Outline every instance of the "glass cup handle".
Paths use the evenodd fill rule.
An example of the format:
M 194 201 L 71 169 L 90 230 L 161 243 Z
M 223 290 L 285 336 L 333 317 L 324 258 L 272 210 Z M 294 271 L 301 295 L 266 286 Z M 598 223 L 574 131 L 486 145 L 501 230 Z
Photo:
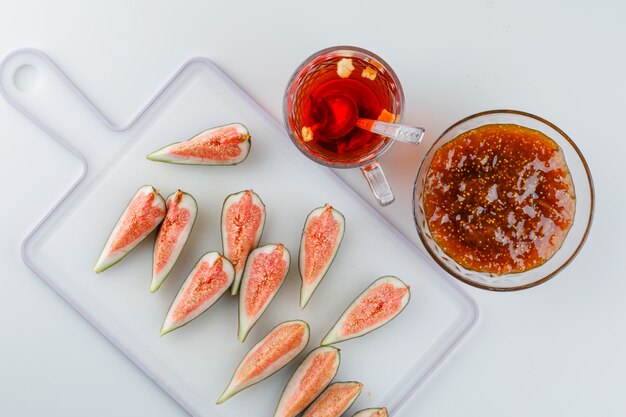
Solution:
M 371 190 L 381 206 L 386 206 L 394 202 L 395 198 L 383 171 L 378 162 L 375 162 L 371 164 L 360 168 L 367 181 Z

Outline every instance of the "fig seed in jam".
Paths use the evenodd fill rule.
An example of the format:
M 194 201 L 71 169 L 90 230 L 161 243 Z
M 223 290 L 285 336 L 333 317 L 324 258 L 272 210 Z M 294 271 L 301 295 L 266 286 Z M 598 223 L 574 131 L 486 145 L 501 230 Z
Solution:
M 526 271 L 539 266 L 552 257 L 562 244 L 573 222 L 575 211 L 575 190 L 562 150 L 553 140 L 539 131 L 512 124 L 491 124 L 461 134 L 437 150 L 430 165 L 425 184 L 423 204 L 429 229 L 435 241 L 446 254 L 467 269 L 499 275 Z

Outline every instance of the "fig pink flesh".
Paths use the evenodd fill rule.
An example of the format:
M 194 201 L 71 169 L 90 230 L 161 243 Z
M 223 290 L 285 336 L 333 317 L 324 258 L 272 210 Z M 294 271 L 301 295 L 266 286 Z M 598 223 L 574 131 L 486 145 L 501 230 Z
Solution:
M 149 231 L 155 227 L 158 222 L 162 219 L 165 212 L 163 208 L 151 206 L 155 197 L 155 193 L 146 193 L 136 197 L 129 205 L 127 215 L 122 221 L 121 227 L 119 229 L 120 233 L 115 237 L 110 247 L 109 253 L 115 252 L 125 247 L 134 242 Z
M 277 291 L 286 272 L 288 267 L 287 263 L 283 258 L 284 250 L 284 246 L 280 244 L 270 253 L 258 253 L 251 262 L 251 269 L 245 294 L 245 306 L 247 317 L 254 317 L 263 307 L 267 302 L 271 295 Z
M 349 335 L 354 334 L 380 323 L 391 317 L 397 312 L 402 309 L 402 300 L 407 291 L 407 288 L 396 288 L 394 285 L 386 283 L 379 286 L 370 291 L 358 304 L 351 309 L 342 327 L 341 331 L 342 335 Z
M 327 265 L 333 254 L 338 243 L 338 236 L 340 232 L 340 222 L 334 218 L 331 207 L 327 205 L 322 214 L 311 219 L 306 229 L 304 248 L 307 255 L 305 259 L 305 265 L 303 277 L 306 284 L 312 284 L 319 276 L 323 268 Z
M 173 251 L 180 236 L 182 231 L 186 228 L 192 217 L 191 212 L 186 208 L 179 206 L 183 194 L 179 190 L 173 203 L 167 209 L 167 213 L 162 225 L 157 236 L 157 241 L 156 246 L 159 252 L 155 253 L 154 266 L 154 272 L 160 272 L 166 266 L 171 257 Z
M 295 416 L 310 404 L 324 387 L 331 381 L 335 374 L 335 369 L 334 365 L 337 358 L 336 353 L 331 351 L 320 354 L 314 358 L 312 364 L 306 371 L 299 384 L 299 388 L 288 401 L 283 416 Z
M 219 257 L 212 266 L 207 261 L 203 261 L 193 276 L 192 281 L 181 299 L 181 303 L 177 305 L 172 315 L 173 321 L 177 322 L 182 320 L 201 305 L 203 302 L 212 297 L 226 286 L 229 280 L 228 274 L 223 269 L 223 261 Z
M 275 362 L 286 355 L 291 351 L 300 347 L 305 336 L 306 327 L 299 323 L 294 323 L 278 328 L 274 333 L 270 334 L 265 344 L 261 346 L 249 357 L 245 360 L 235 378 L 236 381 L 243 382 L 248 381 L 262 373 Z
M 231 126 L 209 131 L 203 132 L 191 139 L 180 143 L 173 147 L 170 151 L 173 155 L 184 157 L 190 157 L 220 161 L 227 161 L 235 159 L 241 155 L 240 143 L 249 138 L 249 135 L 238 132 L 236 127 Z
M 336 417 L 341 415 L 350 405 L 359 394 L 362 388 L 362 384 L 358 383 L 334 383 L 327 388 L 315 401 L 307 410 L 302 417 Z
M 239 201 L 230 206 L 227 210 L 226 215 L 226 221 L 228 230 L 227 241 L 229 259 L 233 265 L 237 274 L 244 268 L 246 259 L 250 252 L 255 247 L 255 241 L 258 230 L 261 224 L 263 214 L 262 208 L 253 203 L 252 193 L 248 190 L 244 194 Z

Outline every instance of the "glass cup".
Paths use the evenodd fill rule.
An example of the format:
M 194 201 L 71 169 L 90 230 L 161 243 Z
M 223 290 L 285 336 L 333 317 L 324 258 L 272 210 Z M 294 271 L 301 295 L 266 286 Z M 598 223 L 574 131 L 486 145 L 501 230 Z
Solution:
M 395 198 L 382 169 L 377 161 L 392 146 L 394 141 L 387 137 L 353 128 L 348 135 L 363 137 L 366 145 L 362 147 L 357 146 L 359 142 L 353 141 L 354 146 L 344 144 L 345 135 L 338 139 L 336 149 L 332 139 L 320 146 L 312 138 L 315 127 L 308 126 L 306 109 L 311 109 L 313 98 L 317 88 L 324 83 L 351 79 L 350 83 L 356 87 L 360 84 L 371 88 L 377 98 L 377 105 L 382 105 L 384 112 L 380 114 L 361 115 L 363 106 L 359 104 L 357 117 L 367 117 L 389 122 L 401 123 L 404 107 L 404 95 L 399 81 L 396 75 L 386 62 L 376 55 L 364 49 L 348 46 L 338 46 L 322 50 L 308 57 L 295 71 L 288 82 L 284 97 L 283 109 L 285 126 L 292 141 L 302 153 L 315 162 L 334 168 L 360 168 L 378 202 L 384 206 L 392 203 Z M 341 74 L 343 64 L 347 65 L 348 73 Z M 349 151 L 339 152 L 340 146 Z

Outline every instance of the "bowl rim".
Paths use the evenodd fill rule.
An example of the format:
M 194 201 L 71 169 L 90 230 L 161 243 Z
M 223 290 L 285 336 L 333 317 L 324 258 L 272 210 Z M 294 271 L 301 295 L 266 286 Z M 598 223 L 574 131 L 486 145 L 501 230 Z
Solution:
M 418 167 L 413 188 L 412 208 L 414 221 L 420 240 L 433 260 L 444 270 L 457 279 L 467 284 L 480 289 L 498 292 L 508 292 L 517 291 L 534 287 L 546 282 L 563 270 L 578 254 L 582 248 L 588 237 L 591 227 L 595 210 L 595 189 L 590 169 L 586 160 L 579 148 L 569 136 L 554 124 L 543 118 L 527 112 L 517 110 L 505 109 L 497 109 L 484 111 L 470 115 L 456 122 L 442 132 L 424 155 Z M 480 117 L 495 114 L 510 114 L 522 116 L 534 119 L 550 127 L 560 134 L 570 145 L 575 151 L 583 165 L 589 186 L 590 196 L 590 207 L 587 225 L 581 240 L 569 258 L 553 271 L 542 278 L 533 282 L 512 287 L 499 287 L 482 284 L 466 278 L 447 266 L 429 246 L 426 242 L 426 239 L 419 225 L 416 213 L 416 199 L 419 175 L 428 157 L 435 147 L 449 131 L 470 120 Z

